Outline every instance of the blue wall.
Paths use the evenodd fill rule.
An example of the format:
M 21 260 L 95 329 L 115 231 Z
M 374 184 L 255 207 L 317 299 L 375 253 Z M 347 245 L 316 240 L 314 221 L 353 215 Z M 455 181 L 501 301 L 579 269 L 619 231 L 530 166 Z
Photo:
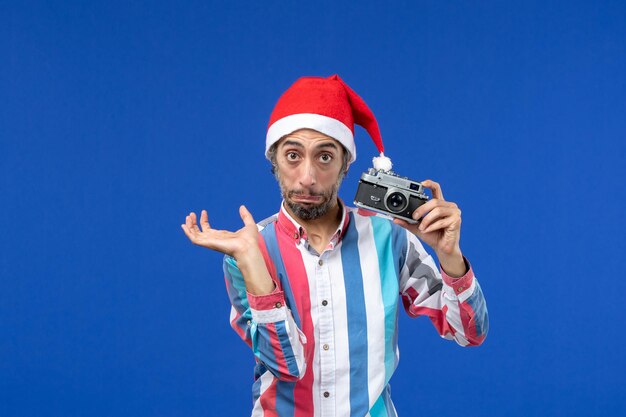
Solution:
M 401 416 L 617 416 L 626 413 L 623 316 L 625 283 L 623 256 L 626 136 L 626 3 L 619 1 L 475 2 L 405 1 L 393 7 L 371 2 L 288 5 L 284 2 L 63 2 L 2 2 L 0 13 L 0 416 L 248 416 L 253 357 L 228 325 L 229 306 L 221 270 L 221 256 L 190 244 L 179 227 L 188 212 L 208 209 L 214 227 L 238 229 L 237 207 L 244 202 L 259 221 L 277 210 L 281 197 L 263 154 L 266 123 L 278 95 L 300 76 L 340 74 L 368 103 L 377 116 L 389 156 L 399 172 L 417 180 L 431 178 L 441 183 L 447 199 L 457 202 L 463 211 L 462 249 L 472 263 L 488 301 L 492 329 L 484 346 L 467 350 L 439 338 L 428 320 L 401 317 L 401 366 L 392 380 L 394 401 Z M 368 167 L 376 149 L 364 130 L 356 129 L 359 155 L 339 194 L 351 202 L 360 173 Z

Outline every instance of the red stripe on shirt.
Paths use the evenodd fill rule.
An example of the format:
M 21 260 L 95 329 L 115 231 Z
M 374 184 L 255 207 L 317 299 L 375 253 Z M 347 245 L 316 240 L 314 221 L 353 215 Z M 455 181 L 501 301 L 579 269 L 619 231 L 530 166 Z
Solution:
M 454 335 L 455 333 L 454 329 L 449 325 L 445 317 L 448 309 L 445 304 L 441 310 L 426 307 L 422 307 L 410 306 L 409 312 L 412 316 L 416 317 L 422 315 L 428 316 L 432 322 L 439 334 L 443 336 L 443 335 L 448 334 Z
M 304 377 L 296 383 L 293 394 L 295 406 L 294 413 L 294 417 L 308 417 L 314 414 L 313 393 L 312 389 L 313 381 L 313 356 L 315 348 L 314 330 L 311 315 L 307 313 L 311 310 L 308 279 L 301 253 L 296 246 L 293 238 L 285 233 L 281 228 L 277 228 L 276 233 L 277 240 L 280 252 L 282 256 L 288 278 L 296 304 L 297 311 L 302 312 L 306 312 L 307 314 L 301 314 L 301 329 L 307 338 L 306 355 L 306 369 Z
M 268 417 L 279 417 L 276 411 L 276 385 L 279 379 L 273 378 L 271 383 L 269 387 L 261 394 L 259 399 L 261 406 L 263 410 L 263 416 Z
M 476 346 L 481 344 L 485 338 L 485 335 L 479 336 L 477 334 L 477 329 L 475 324 L 472 319 L 475 315 L 474 311 L 470 304 L 466 302 L 460 303 L 460 313 L 462 324 L 464 329 L 465 335 L 470 345 L 474 345 Z
M 280 282 L 277 276 L 276 269 L 274 264 L 269 254 L 263 237 L 261 233 L 258 233 L 258 244 L 270 276 L 278 289 L 281 289 Z

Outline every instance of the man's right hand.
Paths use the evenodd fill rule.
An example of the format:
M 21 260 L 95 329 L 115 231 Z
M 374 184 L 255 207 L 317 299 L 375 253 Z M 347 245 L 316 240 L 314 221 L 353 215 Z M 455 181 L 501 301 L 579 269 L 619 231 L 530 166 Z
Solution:
M 198 226 L 195 213 L 191 212 L 186 218 L 186 223 L 181 226 L 187 236 L 194 244 L 221 252 L 234 258 L 243 276 L 248 292 L 255 295 L 264 295 L 273 292 L 276 287 L 268 272 L 260 249 L 258 245 L 258 228 L 250 212 L 242 205 L 239 211 L 244 224 L 242 228 L 235 232 L 214 229 L 209 226 L 207 210 L 201 210 L 200 227 Z
M 259 250 L 257 241 L 258 235 L 258 228 L 250 212 L 242 205 L 239 210 L 244 226 L 236 232 L 212 229 L 208 221 L 208 215 L 206 210 L 201 211 L 200 223 L 201 229 L 198 225 L 196 218 L 196 214 L 192 211 L 186 218 L 186 223 L 181 225 L 185 233 L 192 243 L 204 247 L 218 251 L 231 256 L 238 260 L 243 260 L 250 256 L 256 256 Z

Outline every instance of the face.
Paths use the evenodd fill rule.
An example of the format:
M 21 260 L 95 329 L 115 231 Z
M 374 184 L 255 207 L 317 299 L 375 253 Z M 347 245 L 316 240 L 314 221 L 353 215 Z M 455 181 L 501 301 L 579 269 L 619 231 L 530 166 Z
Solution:
M 301 129 L 287 136 L 278 143 L 276 154 L 276 175 L 278 179 L 281 192 L 286 204 L 293 214 L 303 220 L 312 220 L 321 217 L 337 204 L 337 192 L 343 176 L 342 167 L 343 150 L 341 144 L 332 138 L 316 131 L 305 129 Z

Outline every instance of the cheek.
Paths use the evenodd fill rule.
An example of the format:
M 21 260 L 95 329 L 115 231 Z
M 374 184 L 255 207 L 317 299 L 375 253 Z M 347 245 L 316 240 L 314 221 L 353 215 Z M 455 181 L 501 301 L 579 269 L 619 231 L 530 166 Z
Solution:
M 338 176 L 338 173 L 333 171 L 334 172 L 326 172 L 319 174 L 318 179 L 321 182 L 323 182 L 327 184 L 330 184 L 335 182 Z
M 292 171 L 288 170 L 285 170 L 280 172 L 280 176 L 282 180 L 285 184 L 292 184 L 297 181 L 298 175 Z
M 332 182 L 336 181 L 338 179 L 340 171 L 341 171 L 341 167 L 333 167 L 328 169 L 320 170 L 319 173 L 319 177 Z

